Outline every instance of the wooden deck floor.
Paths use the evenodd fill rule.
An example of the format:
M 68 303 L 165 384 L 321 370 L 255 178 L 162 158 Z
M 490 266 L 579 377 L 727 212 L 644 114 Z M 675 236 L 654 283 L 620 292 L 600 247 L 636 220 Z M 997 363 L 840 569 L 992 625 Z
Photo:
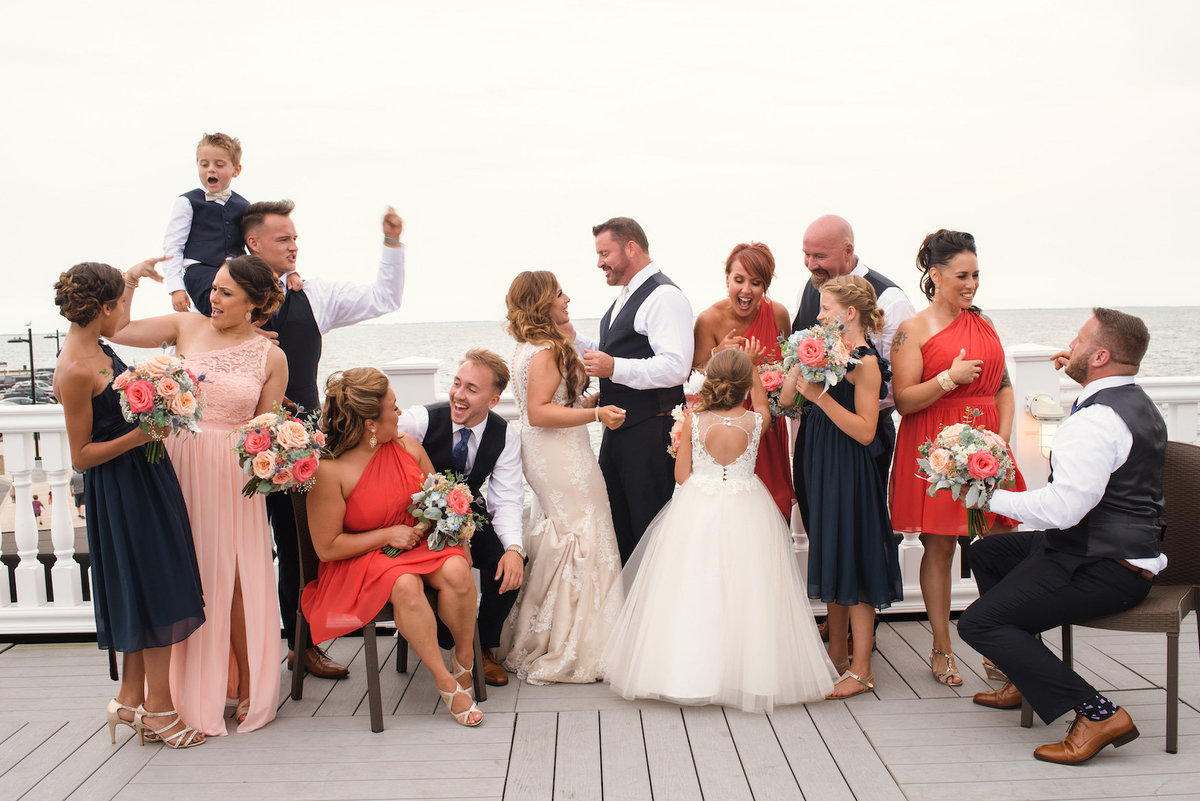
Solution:
M 278 719 L 259 732 L 212 739 L 200 748 L 175 753 L 158 745 L 139 747 L 126 728 L 118 729 L 118 746 L 110 745 L 102 710 L 116 686 L 108 680 L 104 655 L 91 644 L 0 644 L 0 800 L 15 799 L 294 799 L 563 799 L 735 801 L 739 799 L 994 801 L 1009 799 L 1200 799 L 1200 659 L 1194 615 L 1182 642 L 1179 754 L 1164 753 L 1165 638 L 1077 629 L 1077 660 L 1095 685 L 1130 710 L 1143 736 L 1123 749 L 1108 749 L 1084 767 L 1068 768 L 1034 761 L 1033 747 L 1062 738 L 1068 720 L 1020 729 L 1017 714 L 973 706 L 970 694 L 988 688 L 975 654 L 960 641 L 955 644 L 967 681 L 958 691 L 935 683 L 924 662 L 931 636 L 920 621 L 881 624 L 874 693 L 850 700 L 782 708 L 767 717 L 713 707 L 625 702 L 600 685 L 490 687 L 483 727 L 459 728 L 441 709 L 429 675 L 421 667 L 401 676 L 390 662 L 382 668 L 386 732 L 369 731 L 360 640 L 340 639 L 330 651 L 353 668 L 351 678 L 337 683 L 309 678 L 300 703 L 282 697 Z

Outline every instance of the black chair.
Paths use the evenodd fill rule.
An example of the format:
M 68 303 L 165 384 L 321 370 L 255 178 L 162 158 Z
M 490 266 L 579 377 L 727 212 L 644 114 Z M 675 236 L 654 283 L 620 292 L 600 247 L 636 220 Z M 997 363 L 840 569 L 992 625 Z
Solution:
M 392 622 L 394 618 L 392 606 L 388 601 L 372 621 L 362 627 L 364 649 L 364 667 L 366 671 L 371 725 L 371 730 L 377 733 L 384 730 L 377 641 L 376 636 L 376 624 L 380 622 Z M 300 569 L 300 598 L 308 583 L 316 579 L 319 560 L 314 550 L 308 525 L 307 494 L 293 493 L 292 500 L 296 524 Z M 476 701 L 485 701 L 487 696 L 483 673 L 482 654 L 477 624 L 474 633 L 474 654 L 473 681 Z M 293 672 L 291 694 L 292 700 L 302 700 L 305 669 L 298 654 L 296 668 Z M 408 668 L 408 642 L 398 635 L 396 671 L 403 674 Z M 298 601 L 296 612 L 296 643 L 306 642 L 309 635 L 308 625 Z M 436 615 L 437 609 L 437 592 L 426 586 L 426 595 Z
M 1168 566 L 1157 576 L 1148 596 L 1135 607 L 1118 613 L 1079 621 L 1073 625 L 1117 631 L 1162 633 L 1166 635 L 1167 693 L 1165 751 L 1177 754 L 1179 677 L 1179 641 L 1182 624 L 1187 615 L 1200 609 L 1200 534 L 1196 521 L 1200 519 L 1200 447 L 1170 440 L 1167 444 L 1163 483 L 1166 529 L 1162 549 L 1168 558 Z M 1062 625 L 1062 659 L 1069 667 L 1073 662 L 1072 625 Z M 1032 726 L 1032 708 L 1023 701 L 1021 726 Z

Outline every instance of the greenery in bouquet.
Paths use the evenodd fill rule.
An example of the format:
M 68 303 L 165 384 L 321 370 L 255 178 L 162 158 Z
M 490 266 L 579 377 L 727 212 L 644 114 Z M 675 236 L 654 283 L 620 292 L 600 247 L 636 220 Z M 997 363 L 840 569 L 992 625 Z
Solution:
M 670 433 L 670 440 L 667 448 L 667 452 L 673 459 L 676 458 L 682 435 L 684 421 L 692 414 L 693 409 L 685 403 L 675 405 L 670 414 L 674 420 Z
M 162 437 L 184 431 L 198 433 L 205 406 L 205 399 L 200 385 L 204 377 L 197 377 L 184 367 L 182 358 L 165 354 L 158 354 L 139 363 L 113 378 L 112 387 L 117 392 L 124 419 L 137 424 L 155 439 L 146 445 L 146 459 L 152 463 L 160 461 L 165 453 Z
M 844 327 L 839 317 L 831 319 L 794 333 L 787 337 L 779 336 L 784 374 L 797 364 L 801 366 L 801 375 L 807 382 L 823 384 L 825 392 L 845 377 L 850 364 L 859 364 L 860 360 L 852 357 L 850 348 L 845 344 L 842 334 Z
M 417 521 L 418 530 L 428 531 L 427 543 L 431 551 L 440 551 L 447 547 L 469 542 L 482 518 L 472 507 L 474 497 L 464 477 L 450 470 L 440 473 L 434 472 L 427 475 L 420 490 L 412 494 L 408 511 Z M 382 551 L 391 558 L 403 552 L 391 546 L 385 546 Z
M 809 402 L 797 391 L 794 396 L 791 406 L 783 406 L 781 402 L 781 389 L 786 377 L 786 373 L 781 362 L 764 362 L 758 366 L 760 379 L 767 394 L 769 411 L 773 420 L 782 417 L 797 419 L 801 416 L 804 405 Z
M 919 446 L 918 475 L 929 483 L 928 494 L 932 498 L 940 491 L 949 491 L 953 499 L 962 501 L 968 510 L 968 535 L 972 540 L 985 535 L 991 531 L 983 509 L 995 488 L 1012 486 L 1017 472 L 1006 443 L 999 435 L 985 428 L 973 425 L 974 421 L 981 413 L 978 409 L 967 409 L 968 422 L 956 423 L 942 429 L 935 439 Z
M 287 490 L 306 492 L 312 487 L 325 444 L 324 434 L 307 421 L 276 405 L 272 411 L 259 415 L 235 431 L 233 450 L 238 456 L 239 465 L 248 478 L 241 492 L 245 497 Z

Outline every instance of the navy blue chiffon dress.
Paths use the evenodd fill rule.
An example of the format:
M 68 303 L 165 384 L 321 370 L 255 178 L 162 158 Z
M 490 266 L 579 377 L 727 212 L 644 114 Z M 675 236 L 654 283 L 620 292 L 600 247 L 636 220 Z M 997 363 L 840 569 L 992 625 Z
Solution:
M 886 490 L 874 461 L 881 445 L 876 442 L 864 446 L 845 433 L 815 404 L 804 421 L 804 474 L 809 506 L 808 597 L 845 606 L 866 603 L 881 611 L 902 598 L 902 581 L 898 560 L 898 546 L 893 533 L 886 501 Z M 844 380 L 828 390 L 828 394 L 843 407 L 854 412 L 854 385 Z M 871 346 L 854 349 L 853 357 L 876 356 L 883 376 L 881 398 L 886 395 L 886 381 L 890 379 L 888 365 Z
M 204 622 L 203 593 L 185 503 L 168 456 L 153 464 L 146 460 L 145 445 L 131 450 L 85 471 L 86 528 L 91 561 L 91 588 L 99 648 L 128 653 L 171 645 L 186 638 Z M 123 418 L 117 392 L 110 385 L 92 399 L 92 442 L 103 442 L 118 438 L 137 427 Z M 112 358 L 114 377 L 125 371 L 127 365 L 102 341 L 101 349 Z

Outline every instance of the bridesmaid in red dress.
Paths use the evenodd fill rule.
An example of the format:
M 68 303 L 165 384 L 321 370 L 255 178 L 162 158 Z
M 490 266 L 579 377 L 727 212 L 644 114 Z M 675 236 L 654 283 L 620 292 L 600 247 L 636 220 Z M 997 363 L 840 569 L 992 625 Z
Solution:
M 774 276 L 775 262 L 770 249 L 764 244 L 752 242 L 735 246 L 727 259 L 725 269 L 728 296 L 703 311 L 698 317 L 694 329 L 694 369 L 703 371 L 712 355 L 722 349 L 741 346 L 749 338 L 755 338 L 764 348 L 763 361 L 773 362 L 781 360 L 779 332 L 790 332 L 790 317 L 784 305 L 769 300 L 766 294 Z M 787 424 L 776 420 L 762 436 L 755 471 L 767 488 L 785 520 L 790 524 L 793 495 Z M 744 408 L 751 408 L 747 399 Z
M 451 713 L 460 725 L 477 726 L 483 718 L 473 699 L 471 671 L 462 665 L 472 665 L 476 596 L 468 556 L 462 547 L 452 546 L 436 552 L 429 550 L 425 534 L 414 527 L 415 520 L 406 510 L 413 494 L 433 468 L 420 442 L 396 431 L 400 413 L 386 375 L 366 366 L 329 377 L 321 422 L 330 456 L 321 461 L 314 486 L 307 497 L 311 538 L 320 563 L 317 581 L 310 583 L 302 595 L 302 608 L 317 643 L 355 631 L 373 619 L 389 599 L 394 606 L 396 627 L 425 664 Z M 438 591 L 438 613 L 454 637 L 451 659 L 453 674 L 446 669 L 437 640 L 435 615 L 425 595 L 426 584 Z M 393 559 L 381 549 L 389 545 L 404 552 Z
M 922 288 L 931 305 L 900 325 L 892 345 L 893 384 L 896 407 L 901 414 L 890 486 L 892 527 L 899 533 L 921 533 L 924 551 L 920 569 L 920 584 L 933 634 L 931 670 L 939 682 L 956 687 L 963 683 L 952 654 L 949 628 L 951 569 L 956 538 L 967 534 L 967 510 L 946 491 L 929 498 L 928 484 L 917 476 L 918 447 L 948 425 L 961 422 L 968 407 L 982 412 L 972 423 L 990 429 L 1008 441 L 1013 424 L 1014 396 L 1006 368 L 1003 348 L 990 320 L 973 305 L 979 282 L 979 267 L 973 235 L 943 229 L 927 236 L 917 253 L 917 266 L 923 273 Z M 996 532 L 1014 526 L 1015 522 L 989 513 L 988 521 Z M 1023 491 L 1025 484 L 1018 470 L 1015 489 Z

